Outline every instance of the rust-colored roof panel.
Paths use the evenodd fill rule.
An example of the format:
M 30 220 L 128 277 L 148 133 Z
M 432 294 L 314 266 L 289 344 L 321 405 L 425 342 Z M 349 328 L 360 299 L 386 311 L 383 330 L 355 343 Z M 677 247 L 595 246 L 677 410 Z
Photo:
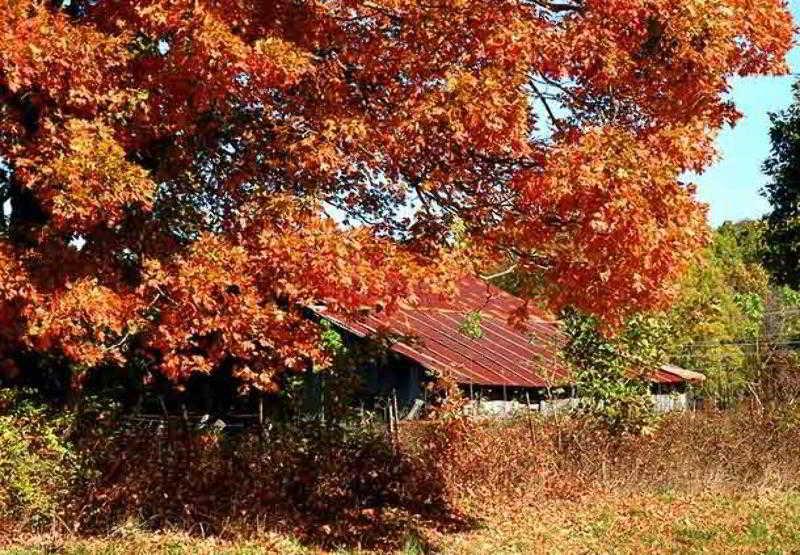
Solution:
M 657 369 L 650 374 L 649 378 L 653 383 L 670 384 L 677 384 L 686 381 L 679 376 L 671 372 L 665 371 L 662 369 Z
M 665 364 L 660 367 L 662 372 L 676 376 L 680 381 L 695 382 L 702 382 L 707 378 L 701 373 L 689 370 L 670 364 Z
M 522 304 L 521 300 L 475 277 L 467 277 L 458 284 L 459 291 L 452 300 L 430 295 L 422 296 L 415 305 L 404 304 L 392 314 L 374 311 L 358 319 L 346 319 L 326 312 L 324 308 L 315 308 L 316 312 L 357 336 L 368 337 L 384 332 L 409 338 L 392 345 L 391 350 L 411 359 L 429 370 L 445 375 L 451 375 L 458 383 L 467 384 L 518 387 L 550 387 L 569 384 L 571 380 L 568 369 L 560 357 L 560 350 L 566 338 L 557 321 L 540 314 L 533 317 L 520 329 L 509 324 L 509 316 Z M 473 311 L 480 311 L 482 336 L 478 338 L 468 337 L 459 330 L 466 314 Z M 655 371 L 651 379 L 658 383 L 680 383 L 685 379 L 664 367 Z

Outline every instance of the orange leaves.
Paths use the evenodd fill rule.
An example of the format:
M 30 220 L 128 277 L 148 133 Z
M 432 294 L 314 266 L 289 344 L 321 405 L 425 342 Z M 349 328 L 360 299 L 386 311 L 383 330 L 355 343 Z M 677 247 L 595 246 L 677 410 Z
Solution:
M 158 312 L 153 328 L 146 334 L 149 346 L 164 354 L 162 370 L 173 379 L 181 379 L 196 371 L 209 372 L 224 363 L 231 364 L 236 372 L 254 386 L 269 389 L 282 371 L 303 369 L 314 362 L 322 363 L 327 355 L 320 349 L 316 328 L 303 314 L 304 306 L 324 301 L 336 310 L 354 313 L 363 308 L 381 305 L 389 308 L 407 295 L 417 282 L 413 273 L 421 269 L 394 244 L 373 238 L 364 230 L 347 232 L 290 201 L 286 203 L 270 203 L 272 210 L 260 208 L 251 222 L 237 233 L 242 235 L 238 241 L 207 235 L 197 238 L 187 255 L 179 256 L 165 265 L 147 260 L 141 294 Z
M 136 207 L 149 210 L 152 204 L 156 186 L 143 168 L 126 160 L 124 149 L 116 142 L 111 129 L 101 123 L 70 119 L 53 139 L 65 143 L 46 145 L 35 160 L 19 167 L 29 176 L 28 186 L 35 190 L 51 216 L 51 225 L 56 229 L 77 232 L 87 231 L 100 224 L 112 227 L 120 222 L 126 209 Z
M 15 333 L 20 333 L 22 311 L 35 299 L 35 291 L 30 282 L 30 277 L 18 260 L 18 253 L 8 244 L 0 241 L 0 353 L 5 350 L 3 344 L 13 340 Z
M 324 180 L 341 171 L 347 171 L 355 158 L 351 154 L 364 146 L 360 144 L 366 137 L 368 133 L 364 122 L 359 120 L 342 118 L 343 119 L 329 119 L 321 122 L 321 130 L 309 130 L 304 137 L 289 146 L 289 151 L 292 157 L 286 169 L 294 176 L 309 176 L 320 180 Z
M 274 66 L 273 71 L 277 74 L 271 81 L 280 81 L 288 84 L 295 83 L 305 73 L 312 70 L 311 55 L 291 43 L 276 37 L 272 36 L 255 42 L 253 48 L 255 52 L 262 59 L 253 62 L 263 64 L 268 63 Z M 256 70 L 254 73 L 259 76 L 263 75 L 263 71 Z
M 160 92 L 161 98 L 151 98 L 150 111 L 173 121 L 161 122 L 184 125 L 193 114 L 184 112 L 187 108 L 200 113 L 220 108 L 231 95 L 253 102 L 264 102 L 270 90 L 293 85 L 312 69 L 310 54 L 288 41 L 276 36 L 265 36 L 250 43 L 236 31 L 244 23 L 241 19 L 231 23 L 228 19 L 237 17 L 237 10 L 228 6 L 215 6 L 211 3 L 182 0 L 176 2 L 141 2 L 130 11 L 130 21 L 122 21 L 122 25 L 131 26 L 147 37 L 152 44 L 147 54 L 143 54 L 133 63 L 132 71 Z
M 740 75 L 749 75 L 763 73 L 784 73 L 789 70 L 785 60 L 787 44 L 792 42 L 794 22 L 786 9 L 786 2 L 779 0 L 754 1 L 750 0 L 737 0 L 731 2 L 724 14 L 732 19 L 731 26 L 739 31 L 733 31 L 744 40 L 739 41 L 738 70 Z M 704 7 L 701 3 L 700 8 Z
M 313 216 L 306 216 L 300 221 L 287 222 L 286 226 L 263 225 L 249 247 L 256 255 L 258 262 L 258 278 L 261 285 L 274 291 L 276 296 L 285 295 L 297 302 L 310 304 L 324 300 L 335 309 L 354 312 L 360 309 L 378 305 L 391 306 L 411 291 L 411 278 L 417 269 L 413 259 L 390 241 L 375 239 L 367 229 L 343 230 L 331 221 Z
M 130 56 L 125 46 L 129 37 L 124 34 L 113 36 L 100 33 L 88 27 L 72 25 L 64 14 L 55 14 L 42 2 L 23 2 L 15 0 L 1 0 L 0 5 L 0 44 L 4 45 L 0 50 L 0 83 L 6 82 L 12 92 L 41 91 L 67 106 L 83 110 L 94 110 L 101 105 L 115 102 L 115 88 L 119 83 L 120 71 Z
M 261 388 L 270 388 L 277 371 L 302 368 L 305 362 L 299 353 L 312 348 L 313 325 L 302 319 L 297 307 L 278 307 L 273 299 L 263 297 L 256 288 L 250 256 L 243 248 L 207 234 L 198 239 L 186 255 L 177 257 L 164 267 L 156 261 L 147 261 L 145 279 L 140 293 L 158 313 L 146 335 L 148 346 L 163 354 L 162 371 L 173 380 L 184 379 L 194 372 L 210 372 L 223 363 L 232 364 L 235 369 L 249 376 L 248 381 Z
M 5 242 L 0 242 L 0 299 L 12 299 L 18 297 L 25 297 L 29 295 L 30 289 L 28 281 L 28 277 L 25 273 L 24 269 L 18 260 L 18 255 L 12 247 Z
M 552 3 L 515 0 L 374 0 L 227 2 L 219 0 L 161 0 L 84 2 L 65 11 L 54 2 L 0 0 L 0 153 L 9 169 L 12 206 L 7 233 L 0 240 L 0 320 L 0 341 L 55 350 L 85 364 L 121 360 L 136 350 L 173 379 L 226 367 L 257 387 L 273 389 L 281 372 L 302 369 L 324 357 L 300 306 L 320 302 L 352 315 L 364 307 L 390 309 L 419 290 L 449 291 L 455 277 L 488 261 L 509 260 L 533 272 L 530 283 L 543 281 L 552 307 L 574 303 L 614 323 L 626 313 L 664 303 L 673 280 L 705 239 L 704 210 L 678 178 L 686 169 L 701 170 L 714 158 L 714 134 L 738 114 L 724 98 L 732 75 L 781 72 L 793 29 L 781 0 L 567 0 Z M 321 214 L 332 205 L 347 223 L 341 226 Z
M 578 95 L 613 95 L 635 103 L 651 117 L 668 120 L 700 116 L 714 119 L 714 126 L 736 118 L 736 114 L 720 100 L 727 87 L 727 80 L 737 74 L 781 73 L 786 71 L 785 59 L 793 32 L 790 14 L 781 0 L 727 0 L 712 2 L 697 0 L 677 2 L 670 0 L 629 0 L 619 1 L 593 0 L 586 3 L 583 12 L 570 16 L 565 26 L 563 40 L 551 54 L 563 59 L 565 73 L 580 83 Z
M 446 83 L 446 99 L 440 109 L 446 111 L 451 129 L 457 140 L 486 152 L 496 154 L 526 154 L 528 147 L 528 110 L 527 101 L 520 93 L 523 83 L 523 75 L 511 75 L 499 68 L 488 67 L 482 70 L 477 76 L 465 71 L 457 71 L 449 76 Z
M 129 294 L 119 293 L 101 285 L 95 279 L 85 278 L 75 283 L 68 284 L 65 290 L 32 308 L 28 317 L 27 342 L 33 347 L 44 351 L 57 349 L 72 360 L 89 368 L 103 362 L 121 362 L 125 359 L 122 350 L 128 335 L 135 333 L 141 324 L 133 311 L 135 299 Z
M 590 312 L 604 315 L 610 321 L 617 321 L 630 311 L 654 308 L 664 301 L 667 288 L 682 272 L 695 252 L 703 245 L 706 235 L 705 210 L 692 198 L 693 190 L 676 182 L 682 167 L 668 155 L 681 141 L 665 132 L 638 138 L 615 128 L 596 128 L 551 153 L 543 172 L 521 177 L 518 185 L 524 204 L 542 211 L 540 216 L 516 222 L 518 244 L 534 238 L 533 248 L 549 253 L 552 265 L 547 271 L 554 289 L 551 301 L 554 307 L 572 304 Z
M 207 234 L 198 238 L 187 252 L 163 264 L 155 260 L 146 260 L 140 294 L 144 303 L 157 312 L 152 325 L 144 334 L 149 347 L 163 354 L 162 370 L 173 379 L 182 379 L 194 372 L 210 372 L 222 364 L 229 364 L 239 376 L 255 387 L 271 389 L 282 372 L 324 363 L 327 355 L 318 343 L 318 330 L 304 315 L 304 307 L 321 302 L 338 312 L 357 314 L 361 309 L 379 307 L 388 310 L 415 291 L 445 289 L 452 272 L 428 272 L 424 263 L 392 242 L 376 238 L 365 229 L 343 230 L 329 220 L 320 218 L 312 206 L 303 206 L 289 199 L 277 199 L 245 211 L 244 223 L 232 230 L 229 239 Z
M 286 86 L 296 82 L 303 74 L 311 69 L 309 54 L 281 38 L 272 36 L 259 39 L 251 45 L 231 30 L 223 10 L 218 13 L 199 4 L 186 2 L 184 8 L 191 17 L 189 26 L 174 18 L 170 31 L 175 34 L 174 47 L 190 66 L 201 67 L 206 74 L 208 85 L 215 84 L 220 87 L 219 94 L 242 83 L 236 78 L 243 74 L 248 75 L 248 84 L 244 87 L 253 89 Z

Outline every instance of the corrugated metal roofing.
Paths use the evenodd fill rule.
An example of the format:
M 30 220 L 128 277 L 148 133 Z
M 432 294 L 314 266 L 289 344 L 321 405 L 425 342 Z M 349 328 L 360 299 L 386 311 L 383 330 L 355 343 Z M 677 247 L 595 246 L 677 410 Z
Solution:
M 392 315 L 375 310 L 358 319 L 348 319 L 326 312 L 325 307 L 314 307 L 318 314 L 359 337 L 368 337 L 388 334 L 405 338 L 391 346 L 391 350 L 409 358 L 433 372 L 452 376 L 458 383 L 492 386 L 527 387 L 553 387 L 570 383 L 569 372 L 558 354 L 566 338 L 557 321 L 543 316 L 532 317 L 521 330 L 508 323 L 509 315 L 522 304 L 521 300 L 475 277 L 467 277 L 458 284 L 458 294 L 452 299 L 445 299 L 435 296 L 425 296 L 413 305 L 403 303 Z M 467 337 L 460 329 L 466 314 L 480 310 L 482 334 L 480 338 Z M 666 368 L 655 371 L 651 379 L 657 383 L 680 383 L 686 379 Z
M 695 382 L 700 382 L 705 380 L 705 376 L 701 373 L 686 369 L 670 364 L 664 364 L 661 368 L 662 371 L 679 377 L 682 381 Z

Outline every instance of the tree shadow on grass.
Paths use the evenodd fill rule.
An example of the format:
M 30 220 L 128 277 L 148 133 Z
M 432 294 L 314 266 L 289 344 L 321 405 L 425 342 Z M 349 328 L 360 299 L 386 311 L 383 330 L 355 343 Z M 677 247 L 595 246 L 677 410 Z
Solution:
M 145 523 L 152 530 L 172 529 L 241 538 L 252 537 L 259 529 L 288 534 L 306 545 L 322 548 L 400 549 L 411 537 L 419 544 L 422 528 L 448 533 L 472 529 L 476 523 L 452 509 L 434 453 L 412 455 L 403 451 L 380 430 L 306 424 L 273 429 L 269 435 L 248 431 L 231 436 L 215 433 L 162 428 L 155 430 L 118 429 L 111 433 L 85 432 L 79 444 L 88 472 L 77 488 L 69 507 L 71 518 L 84 534 L 103 534 L 132 519 Z
M 426 553 L 432 551 L 432 547 L 425 542 L 426 531 L 434 530 L 442 534 L 451 534 L 474 530 L 478 523 L 469 518 L 450 512 L 420 514 L 393 507 L 385 510 L 372 510 L 356 513 L 343 513 L 335 520 L 315 520 L 307 515 L 299 515 L 290 531 L 278 525 L 273 530 L 290 534 L 304 545 L 325 549 L 336 549 L 345 548 L 354 549 L 395 550 L 412 543 Z

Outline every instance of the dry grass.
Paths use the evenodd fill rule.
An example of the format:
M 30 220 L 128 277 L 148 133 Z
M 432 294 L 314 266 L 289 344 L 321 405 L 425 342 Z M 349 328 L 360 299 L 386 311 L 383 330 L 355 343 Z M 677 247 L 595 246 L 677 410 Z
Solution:
M 115 499 L 116 524 L 75 537 L 69 533 L 5 538 L 8 553 L 329 553 L 394 552 L 406 553 L 571 553 L 800 552 L 800 427 L 792 414 L 745 411 L 670 416 L 652 437 L 612 437 L 583 420 L 569 419 L 561 422 L 520 420 L 476 423 L 461 421 L 412 426 L 404 431 L 404 470 L 399 471 L 394 458 L 358 459 L 387 469 L 386 482 L 379 480 L 367 490 L 353 489 L 355 474 L 373 475 L 368 467 L 336 466 L 311 483 L 327 492 L 289 514 L 264 495 L 271 492 L 258 471 L 248 478 L 241 474 L 219 472 L 232 454 L 213 445 L 190 453 L 198 469 L 186 467 L 187 457 L 176 458 L 163 480 L 135 458 L 110 475 L 95 492 L 96 499 Z M 169 503 L 157 500 L 170 485 L 186 507 L 184 518 L 156 519 Z M 434 490 L 449 502 L 449 513 L 419 514 Z M 317 471 L 321 458 L 295 462 L 296 468 Z M 233 476 L 246 488 L 218 483 Z M 218 512 L 202 520 L 197 516 L 210 508 Z M 275 461 L 257 459 L 259 468 Z M 355 505 L 350 491 L 361 492 Z M 144 490 L 148 487 L 147 503 L 141 503 Z M 330 513 L 320 519 L 320 508 Z
M 664 491 L 631 494 L 618 492 L 596 493 L 578 500 L 545 501 L 512 512 L 494 508 L 470 531 L 446 534 L 430 529 L 417 530 L 420 540 L 411 538 L 395 552 L 406 555 L 428 552 L 447 554 L 628 553 L 795 553 L 800 551 L 800 494 L 786 491 L 766 491 L 741 495 L 720 492 L 684 493 Z M 18 541 L 17 546 L 0 552 L 14 554 L 52 553 L 81 554 L 149 554 L 153 553 L 246 554 L 274 553 L 303 555 L 323 552 L 285 535 L 263 532 L 249 540 L 203 539 L 181 532 L 149 533 L 138 530 L 121 530 L 112 537 L 88 539 L 36 536 Z M 347 548 L 332 553 L 363 553 L 356 548 Z
M 708 492 L 699 494 L 661 492 L 617 493 L 597 493 L 576 501 L 561 500 L 552 502 L 545 501 L 521 510 L 505 513 L 497 512 L 487 517 L 480 529 L 457 535 L 432 537 L 430 541 L 438 547 L 437 552 L 454 554 L 519 553 L 679 553 L 695 552 L 726 553 L 795 553 L 800 551 L 800 496 L 794 492 L 776 491 L 741 496 L 731 493 Z
M 644 437 L 610 435 L 589 420 L 577 419 L 529 421 L 524 418 L 508 421 L 456 422 L 444 429 L 433 426 L 418 426 L 412 443 L 432 448 L 440 455 L 436 462 L 450 496 L 459 507 L 473 499 L 482 499 L 482 505 L 507 505 L 510 498 L 521 504 L 541 499 L 573 499 L 603 491 L 683 490 L 688 491 L 729 491 L 767 489 L 791 489 L 800 483 L 800 427 L 795 414 L 769 413 L 742 409 L 728 412 L 673 414 L 663 421 L 656 432 Z
M 291 555 L 313 553 L 297 542 L 285 537 L 267 535 L 258 540 L 231 542 L 214 538 L 202 539 L 181 532 L 167 533 L 154 533 L 132 532 L 118 537 L 102 538 L 72 538 L 35 536 L 19 541 L 15 547 L 9 547 L 0 552 L 9 555 L 29 555 L 49 553 L 59 553 L 67 555 L 145 555 L 163 553 L 172 555 L 183 554 L 213 555 L 222 554 L 238 555 L 253 554 L 282 554 Z

